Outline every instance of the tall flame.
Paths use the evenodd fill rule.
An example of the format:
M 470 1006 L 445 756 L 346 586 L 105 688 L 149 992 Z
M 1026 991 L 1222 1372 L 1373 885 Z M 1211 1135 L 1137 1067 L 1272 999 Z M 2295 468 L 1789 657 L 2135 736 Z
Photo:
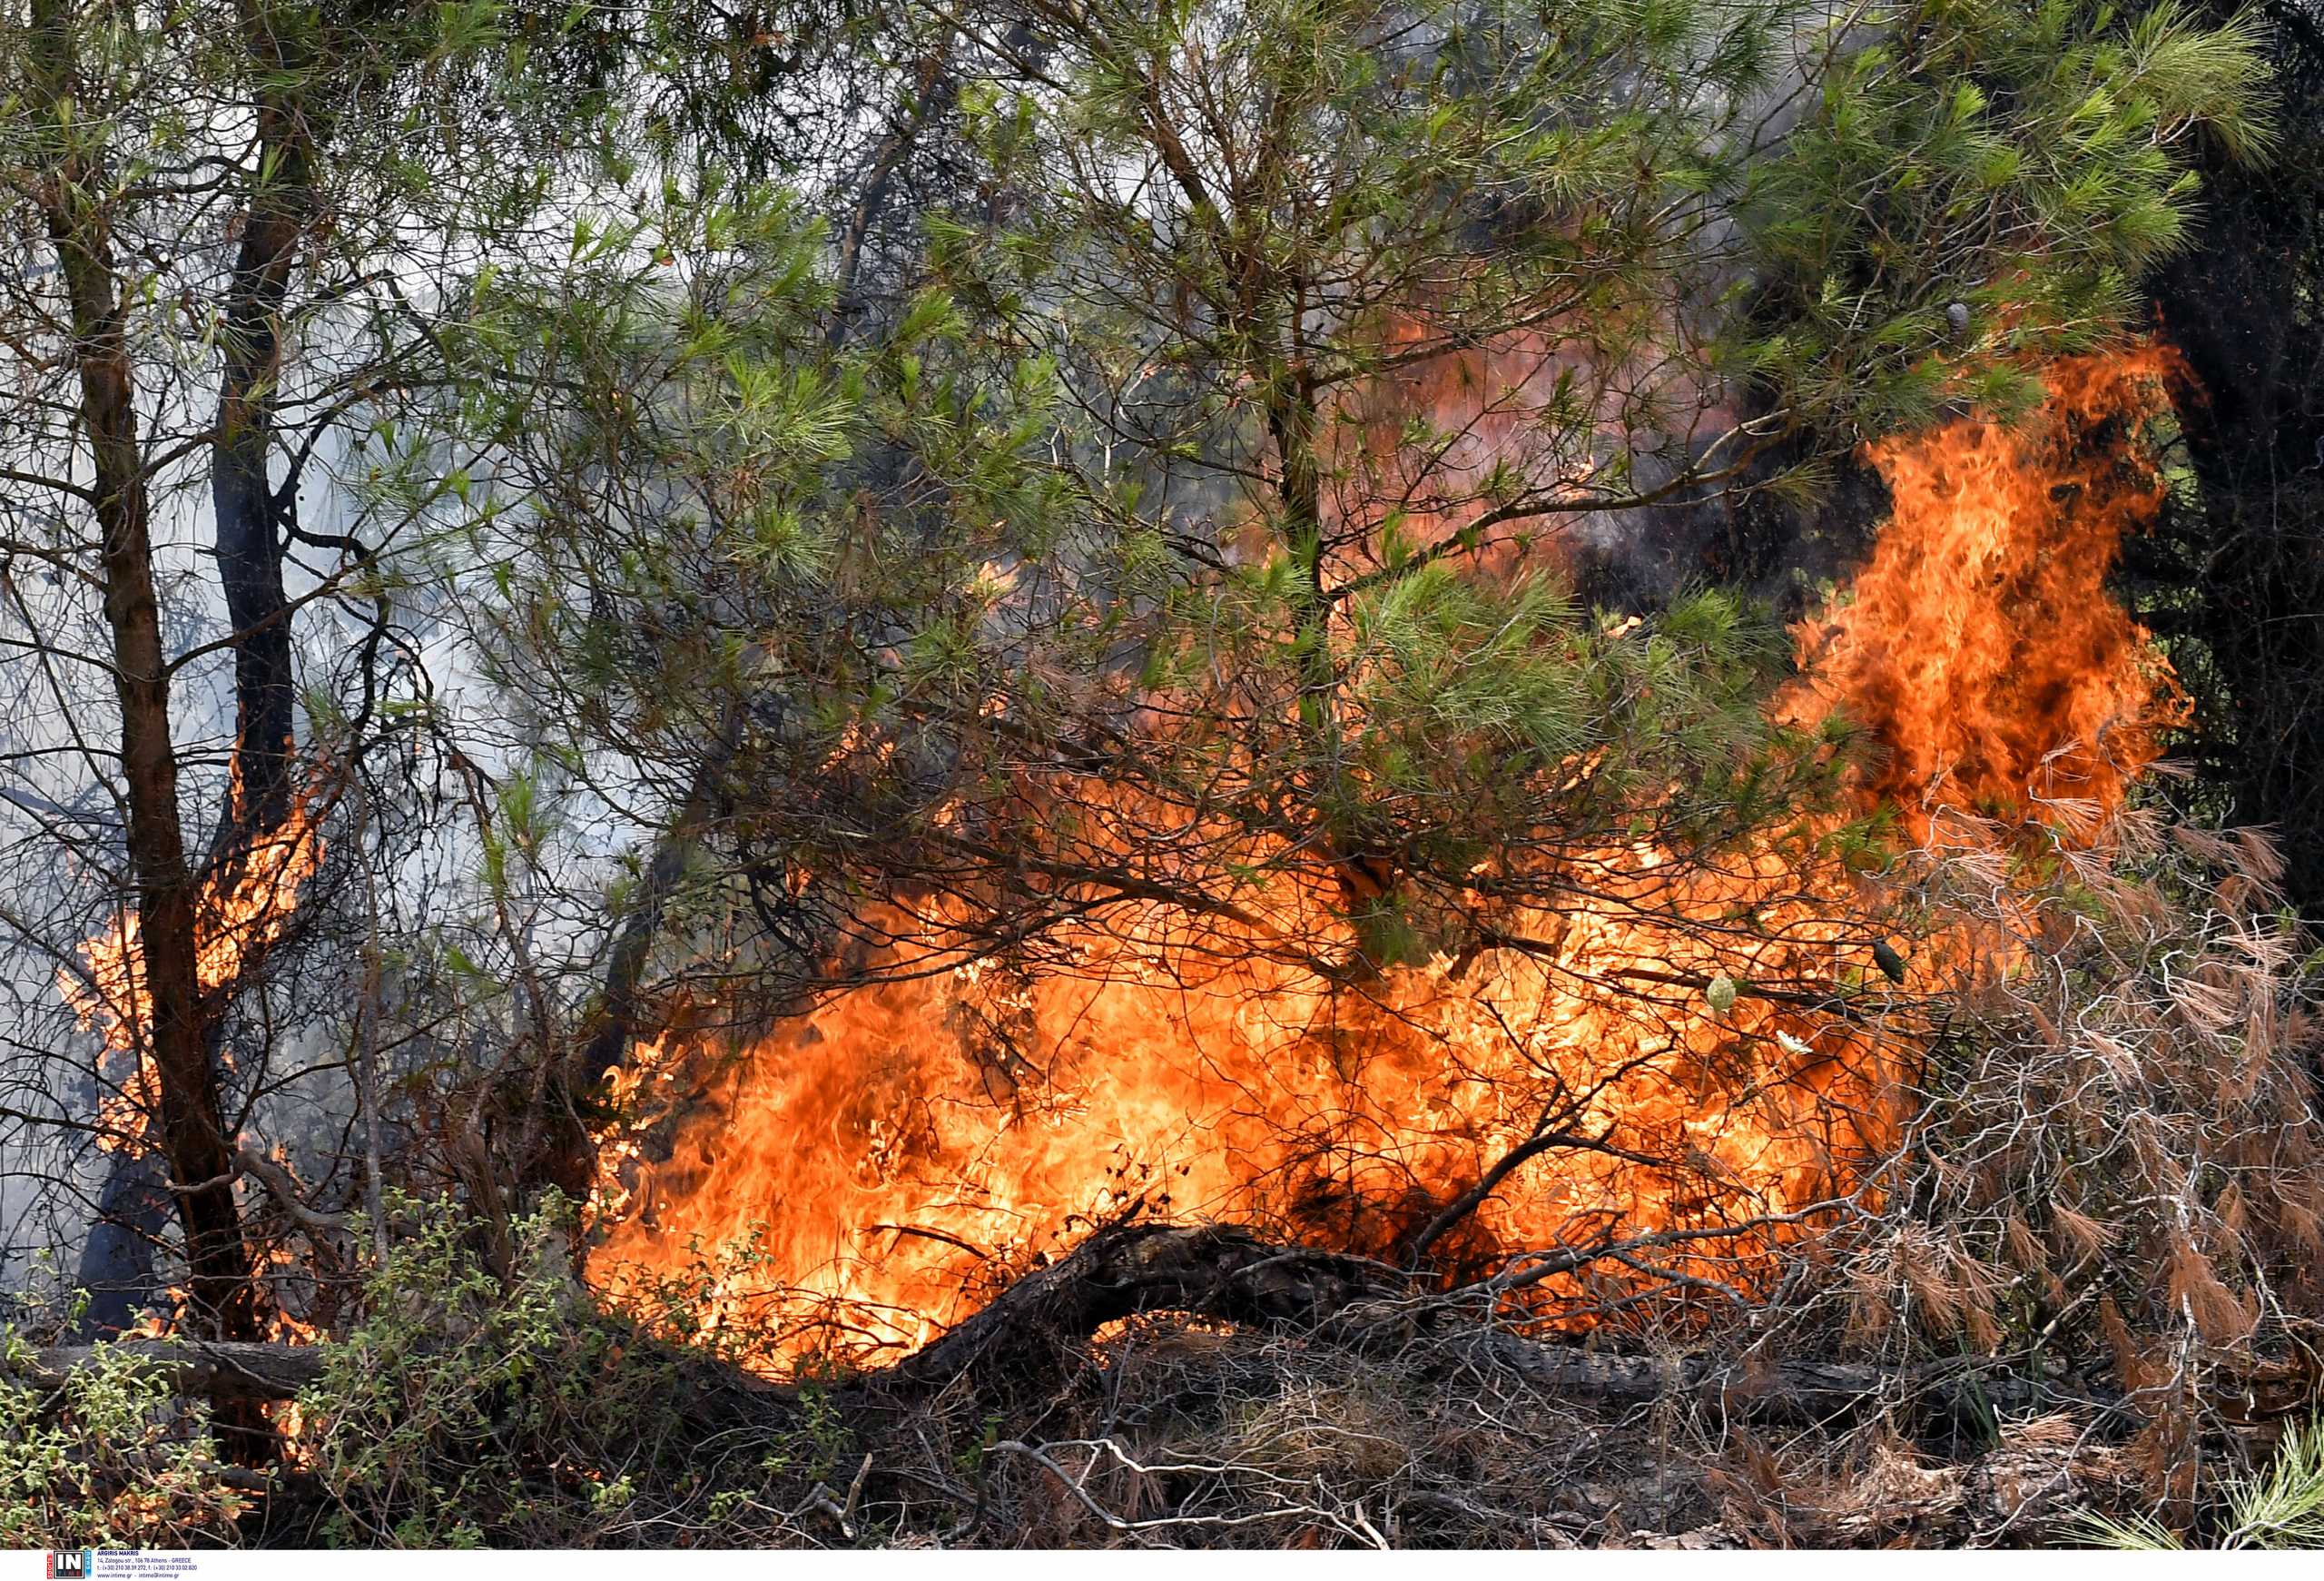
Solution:
M 84 1029 L 100 1033 L 103 1047 L 100 1072 L 107 1088 L 99 1103 L 100 1146 L 109 1151 L 147 1151 L 160 1099 L 157 1070 L 140 1046 L 153 1009 L 144 978 L 140 913 L 123 906 L 105 929 L 79 946 L 86 971 L 58 970 L 58 988 Z M 286 820 L 207 875 L 195 904 L 197 983 L 205 997 L 238 983 L 251 963 L 283 935 L 290 924 L 300 888 L 320 865 L 324 853 L 311 786 L 295 798 Z
M 2161 382 L 2173 367 L 2167 349 L 2147 342 L 2115 355 L 2065 360 L 2046 371 L 2050 395 L 2040 420 L 2018 430 L 1966 422 L 1878 447 L 1870 455 L 1894 499 L 1894 519 L 1838 606 L 1801 629 L 1801 662 L 1818 713 L 1838 707 L 1869 726 L 1886 756 L 1870 788 L 1902 804 L 2018 811 L 2037 801 L 2111 807 L 2159 753 L 2158 731 L 2184 720 L 2186 703 L 2159 651 L 2104 587 L 2126 530 L 2146 525 L 2162 505 L 2167 484 L 2128 432 L 2157 412 Z
M 1896 1127 L 1899 1049 L 1856 1018 L 1736 985 L 1814 981 L 1838 996 L 1887 993 L 1866 954 L 1856 887 L 1837 864 L 1772 835 L 1728 872 L 1709 872 L 1647 845 L 1604 853 L 1601 898 L 1534 924 L 1540 947 L 1394 969 L 1365 993 L 1334 988 L 1262 963 L 1195 975 L 1161 910 L 1084 949 L 1077 972 L 1022 975 L 986 960 L 939 979 L 863 987 L 739 1043 L 676 1031 L 636 1054 L 618 1082 L 634 1115 L 677 1109 L 667 1158 L 650 1159 L 642 1121 L 606 1132 L 589 1277 L 610 1299 L 645 1309 L 668 1280 L 710 1296 L 708 1319 L 770 1369 L 831 1353 L 861 1359 L 922 1342 L 1105 1216 L 1145 1209 L 1237 1219 L 1342 1248 L 1394 1256 L 1513 1152 L 1525 1158 L 1433 1254 L 1450 1267 L 1662 1232 L 1666 1252 L 1535 1285 L 1537 1312 L 1582 1323 L 1620 1304 L 1629 1287 L 1675 1270 L 1706 1300 L 1746 1293 L 1754 1258 L 1809 1210 L 1853 1188 Z M 2102 586 L 2122 536 L 2156 507 L 2162 484 L 2105 427 L 2131 428 L 2160 410 L 2161 352 L 2144 347 L 2059 364 L 2042 420 L 2017 434 L 1965 421 L 1872 451 L 1896 509 L 1849 597 L 1800 632 L 1801 678 L 1776 706 L 1800 720 L 1844 708 L 1885 750 L 1863 794 L 1913 805 L 2119 800 L 2179 706 L 2165 664 Z M 1720 924 L 1748 911 L 1748 936 Z

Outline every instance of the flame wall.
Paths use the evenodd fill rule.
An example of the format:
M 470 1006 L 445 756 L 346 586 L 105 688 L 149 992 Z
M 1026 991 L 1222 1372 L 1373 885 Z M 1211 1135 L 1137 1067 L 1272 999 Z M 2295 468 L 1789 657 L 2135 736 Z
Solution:
M 1677 1271 L 1687 1300 L 1746 1299 L 1767 1249 L 1807 1210 L 1853 1188 L 1895 1131 L 1902 1044 L 1873 1028 L 1881 999 L 1943 990 L 1975 951 L 1924 950 L 1906 990 L 1871 971 L 1862 891 L 1843 869 L 1774 837 L 1721 870 L 1644 847 L 1606 853 L 1603 901 L 1528 922 L 1547 948 L 1393 971 L 1374 984 L 1334 987 L 1261 964 L 1192 977 L 1160 911 L 1084 948 L 1078 973 L 1024 977 L 989 961 L 939 979 L 862 988 L 762 1034 L 736 1040 L 673 1035 L 640 1052 L 621 1078 L 633 1114 L 677 1113 L 669 1156 L 649 1159 L 642 1122 L 607 1132 L 590 1278 L 610 1298 L 648 1309 L 661 1295 L 706 1299 L 710 1319 L 772 1368 L 824 1353 L 864 1360 L 921 1342 L 1103 1217 L 1130 1210 L 1229 1217 L 1338 1248 L 1403 1257 L 1439 1211 L 1517 1148 L 1531 1155 L 1430 1259 L 1450 1275 L 1536 1253 L 1660 1232 L 1664 1245 L 1533 1289 L 1541 1316 L 1593 1322 Z M 1896 510 L 1847 596 L 1799 632 L 1802 677 L 1774 706 L 1798 720 L 1844 709 L 1877 744 L 1860 794 L 1905 805 L 2097 810 L 2117 803 L 2179 710 L 2166 665 L 2103 586 L 2120 542 L 2162 497 L 2136 431 L 2161 410 L 2162 353 L 2144 346 L 2053 368 L 2050 406 L 2017 432 L 1965 422 L 1872 451 Z M 1820 983 L 1825 995 L 1762 996 L 1748 984 Z

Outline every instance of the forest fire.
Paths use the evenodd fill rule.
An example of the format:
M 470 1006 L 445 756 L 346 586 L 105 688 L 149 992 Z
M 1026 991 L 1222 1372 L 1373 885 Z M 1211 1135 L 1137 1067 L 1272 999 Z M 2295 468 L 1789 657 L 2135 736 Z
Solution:
M 1252 0 L 1175 5 L 110 6 L 45 0 L 10 12 L 0 537 L 0 1535 L 57 1553 L 291 1548 L 1012 1551 L 2324 1545 L 2324 41 L 2286 5 L 1556 6 Z
M 1959 423 L 1928 438 L 1883 446 L 1872 456 L 1894 498 L 1895 517 L 1837 608 L 1801 629 L 1799 656 L 1813 713 L 1837 707 L 1872 727 L 1886 754 L 1868 789 L 1903 806 L 2016 811 L 2029 803 L 2083 802 L 2093 812 L 2118 805 L 2127 783 L 2158 756 L 2157 730 L 2182 722 L 2184 701 L 2162 657 L 2104 587 L 2123 534 L 2150 521 L 2162 502 L 2165 481 L 2128 440 L 2141 421 L 2156 414 L 2160 382 L 2173 367 L 2170 351 L 2150 341 L 2120 354 L 2063 361 L 2045 371 L 2050 394 L 2042 422 L 2024 432 Z
M 295 798 L 283 825 L 250 845 L 235 860 L 212 868 L 196 902 L 196 966 L 200 990 L 207 996 L 237 983 L 252 962 L 282 936 L 291 923 L 300 887 L 319 868 L 324 851 L 312 785 Z M 100 1031 L 103 1041 L 99 1146 L 110 1151 L 143 1151 L 150 1146 L 149 1128 L 159 1104 L 158 1073 L 140 1045 L 152 1013 L 143 981 L 138 912 L 123 907 L 110 927 L 81 946 L 86 973 L 59 969 L 57 986 L 84 1029 Z
M 1910 1038 L 1879 1026 L 1971 952 L 1925 949 L 1908 968 L 1873 931 L 1873 891 L 1808 830 L 1787 829 L 1724 871 L 1676 863 L 1649 842 L 1602 854 L 1592 900 L 1506 928 L 1531 944 L 1431 960 L 1352 987 L 1256 962 L 1224 971 L 1177 958 L 1166 911 L 1087 944 L 1071 972 L 1018 973 L 1001 960 L 845 993 L 720 1057 L 716 1038 L 668 1034 L 621 1078 L 633 1114 L 678 1110 L 668 1158 L 647 1158 L 642 1120 L 605 1135 L 591 1280 L 614 1301 L 646 1308 L 658 1280 L 710 1290 L 711 1324 L 771 1369 L 823 1355 L 865 1360 L 922 1342 L 1096 1222 L 1131 1211 L 1232 1219 L 1305 1241 L 1468 1275 L 1502 1268 L 1538 1317 L 1587 1325 L 1677 1274 L 1689 1301 L 1742 1298 L 1760 1254 L 1857 1189 L 1896 1127 L 1897 1077 Z M 1926 814 L 1940 803 L 1992 813 L 2076 799 L 2087 812 L 2116 805 L 2179 707 L 2166 665 L 2102 586 L 2121 539 L 2160 504 L 2162 484 L 2133 437 L 2162 408 L 2162 352 L 2144 347 L 2056 365 L 2043 417 L 2017 434 L 1965 422 L 1872 452 L 1896 509 L 1849 594 L 1797 634 L 1801 677 L 1777 707 L 1801 723 L 1841 709 L 1877 743 L 1858 797 Z M 1567 1274 L 1572 1248 L 1617 1246 L 1601 1274 Z

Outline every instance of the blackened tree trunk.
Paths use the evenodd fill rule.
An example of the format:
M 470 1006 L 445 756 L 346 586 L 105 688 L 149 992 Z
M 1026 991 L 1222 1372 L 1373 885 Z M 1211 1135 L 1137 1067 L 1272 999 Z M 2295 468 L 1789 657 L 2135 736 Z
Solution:
M 289 810 L 296 697 L 290 618 L 283 575 L 283 533 L 269 476 L 281 351 L 283 307 L 313 205 L 313 149 L 296 99 L 278 90 L 261 93 L 258 109 L 259 172 L 246 208 L 222 333 L 223 365 L 212 475 L 217 560 L 234 642 L 236 708 L 235 789 L 224 838 L 251 841 L 281 825 Z M 278 82 L 297 74 L 255 23 L 251 41 L 255 61 Z

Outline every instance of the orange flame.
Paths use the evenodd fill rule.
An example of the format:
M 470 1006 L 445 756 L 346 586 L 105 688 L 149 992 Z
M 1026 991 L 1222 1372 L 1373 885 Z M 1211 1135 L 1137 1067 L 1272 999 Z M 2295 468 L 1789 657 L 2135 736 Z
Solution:
M 248 967 L 288 931 L 300 885 L 317 870 L 324 855 L 311 787 L 298 795 L 285 822 L 206 877 L 195 906 L 198 987 L 206 996 L 239 982 Z M 158 1070 L 140 1046 L 153 1011 L 143 976 L 140 914 L 124 906 L 106 929 L 81 944 L 84 973 L 60 967 L 57 985 L 84 1030 L 98 1031 L 103 1039 L 99 1076 L 121 1072 L 100 1102 L 101 1148 L 141 1153 L 151 1149 L 150 1132 L 160 1100 Z M 234 801 L 240 802 L 238 772 Z
M 2016 812 L 2034 803 L 2118 805 L 2129 781 L 2159 756 L 2158 732 L 2185 720 L 2186 702 L 2160 652 L 2104 588 L 2125 531 L 2147 525 L 2164 500 L 2166 481 L 2125 432 L 2158 413 L 2160 383 L 2174 368 L 2167 350 L 2146 342 L 2120 354 L 2065 360 L 2047 371 L 2050 397 L 2040 421 L 2019 432 L 1970 422 L 1875 448 L 1870 456 L 1894 498 L 1895 519 L 1837 608 L 1799 633 L 1815 714 L 1837 707 L 1870 726 L 1886 756 L 1869 788 L 1900 803 Z
M 769 1369 L 821 1355 L 868 1359 L 923 1342 L 1098 1220 L 1137 1208 L 1236 1219 L 1344 1249 L 1399 1256 L 1449 1204 L 1520 1150 L 1531 1150 L 1432 1259 L 1469 1269 L 1659 1233 L 1663 1250 L 1541 1281 L 1528 1295 L 1538 1316 L 1586 1324 L 1618 1308 L 1640 1283 L 1679 1272 L 1690 1300 L 1748 1297 L 1757 1258 L 1816 1207 L 1855 1188 L 1898 1124 L 1898 1063 L 1908 1052 L 1869 1030 L 1893 986 L 1869 969 L 1858 891 L 1837 862 L 1773 834 L 1725 873 L 1641 847 L 1604 853 L 1600 896 L 1561 915 L 1516 918 L 1535 946 L 1393 970 L 1363 992 L 1332 987 L 1264 963 L 1196 968 L 1161 908 L 1083 949 L 1078 971 L 1028 976 L 986 960 L 941 978 L 861 988 L 754 1038 L 674 1032 L 637 1053 L 616 1084 L 633 1121 L 604 1134 L 591 1280 L 610 1299 L 645 1311 L 668 1286 L 707 1299 L 706 1320 Z M 2073 795 L 2114 805 L 2178 708 L 2166 666 L 2102 586 L 2121 537 L 2160 500 L 2160 481 L 2100 430 L 2159 412 L 2161 353 L 2140 348 L 2061 364 L 2043 422 L 2019 435 L 1965 421 L 1873 451 L 1896 508 L 1849 599 L 1801 632 L 1802 678 L 1777 706 L 1801 721 L 1843 707 L 1886 750 L 1864 794 L 1917 805 Z M 647 1116 L 676 1105 L 666 1158 L 648 1157 Z M 1785 997 L 1766 985 L 1805 980 L 1827 994 Z

